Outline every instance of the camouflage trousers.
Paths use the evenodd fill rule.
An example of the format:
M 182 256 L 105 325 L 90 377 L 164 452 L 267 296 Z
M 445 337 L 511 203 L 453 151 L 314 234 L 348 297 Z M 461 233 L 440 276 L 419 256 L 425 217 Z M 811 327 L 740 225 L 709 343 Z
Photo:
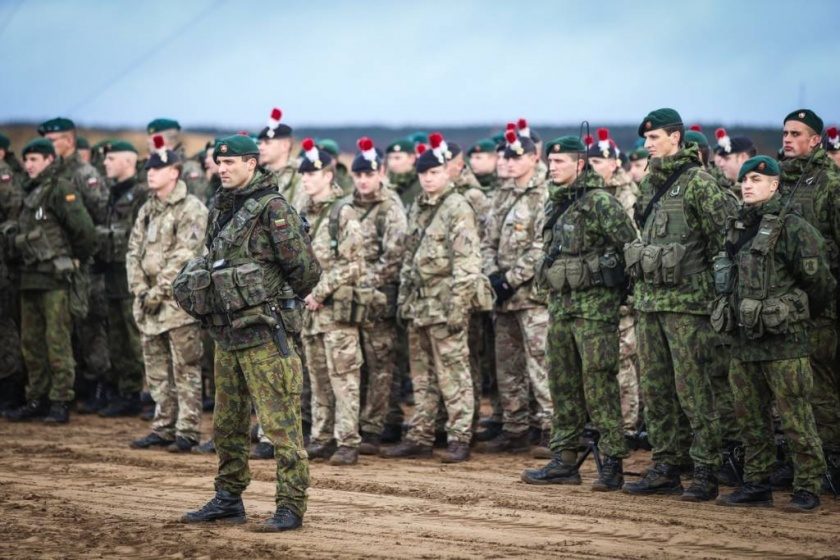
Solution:
M 490 420 L 501 423 L 503 419 L 503 409 L 497 386 L 496 371 L 495 342 L 494 317 L 493 312 L 475 312 L 471 313 L 468 335 L 468 342 L 470 358 L 470 368 L 473 381 L 475 408 L 473 429 L 475 429 L 479 418 L 482 389 L 486 386 L 489 393 L 489 398 L 492 409 Z
M 67 289 L 57 290 L 33 291 L 24 290 L 20 291 L 21 301 L 21 350 L 28 375 L 26 394 L 27 401 L 47 397 L 52 401 L 72 401 L 74 397 L 75 366 L 71 338 L 72 321 L 69 305 L 69 293 Z
M 360 428 L 362 432 L 379 435 L 383 430 L 388 409 L 395 366 L 395 341 L 394 337 L 395 323 L 392 319 L 378 322 L 364 324 L 361 329 L 361 336 L 362 348 L 367 376 L 364 404 L 360 416 Z
M 535 423 L 543 430 L 550 430 L 553 407 L 545 361 L 546 347 L 546 336 L 549 320 L 547 307 L 535 307 L 516 311 L 498 312 L 495 319 L 496 372 L 499 395 L 503 410 L 503 430 L 512 434 L 520 434 L 528 430 L 531 424 L 531 415 L 529 393 L 533 393 L 538 406 L 538 411 L 535 416 Z
M 405 415 L 401 405 L 402 400 L 403 388 L 410 378 L 410 374 L 408 344 L 408 335 L 405 325 L 401 324 L 396 324 L 395 337 L 395 370 L 392 379 L 392 386 L 389 401 L 389 406 L 385 421 L 386 425 L 402 425 L 405 419 Z
M 811 366 L 807 357 L 761 362 L 744 362 L 732 359 L 729 374 L 735 402 L 735 409 L 745 447 L 744 480 L 755 483 L 768 481 L 773 470 L 776 458 L 776 443 L 773 429 L 772 408 L 775 402 L 785 436 L 789 442 L 794 468 L 794 489 L 803 489 L 818 494 L 826 465 L 820 440 L 816 428 L 811 403 L 813 385 Z
M 215 443 L 219 464 L 215 485 L 217 490 L 221 489 L 240 495 L 247 487 L 251 478 L 249 466 L 251 403 L 256 410 L 258 420 L 275 449 L 276 469 L 276 503 L 303 515 L 306 509 L 306 491 L 309 485 L 309 463 L 303 444 L 299 404 L 302 384 L 302 369 L 299 357 L 294 352 L 288 357 L 281 356 L 273 343 L 245 349 L 228 351 L 215 347 L 215 377 L 216 391 L 213 421 Z
M 143 388 L 144 368 L 144 361 L 140 341 L 140 334 L 135 322 L 132 312 L 132 299 L 109 299 L 108 304 L 108 327 L 107 332 L 110 362 L 111 366 L 102 379 L 118 390 L 120 395 L 132 395 L 140 392 Z
M 446 430 L 450 442 L 470 443 L 472 435 L 472 425 L 475 404 L 469 366 L 469 356 L 466 328 L 451 334 L 445 324 L 437 324 L 421 327 L 411 324 L 408 331 L 411 372 L 414 393 L 415 407 L 406 439 L 424 445 L 432 445 L 434 440 L 435 422 L 441 397 L 447 413 Z
M 359 432 L 360 384 L 360 371 L 362 360 L 358 329 L 354 326 L 336 326 L 329 331 L 314 335 L 304 335 L 303 340 L 312 391 L 312 424 L 311 441 L 323 444 L 335 439 L 337 445 L 355 448 L 361 443 Z
M 622 315 L 619 326 L 619 352 L 618 381 L 620 390 L 621 410 L 624 431 L 634 432 L 639 428 L 640 404 L 639 374 L 637 364 L 637 347 L 635 329 L 635 320 L 631 309 L 628 315 Z
M 715 399 L 715 408 L 719 419 L 721 438 L 722 443 L 741 443 L 741 436 L 734 408 L 734 399 L 729 379 L 729 368 L 731 351 L 729 345 L 719 335 L 715 343 L 713 358 L 715 362 L 713 366 L 708 369 L 710 379 Z
M 18 290 L 9 285 L 4 285 L 0 291 L 0 380 L 11 379 L 22 382 L 24 377 L 24 367 L 21 349 L 19 320 L 20 315 L 19 311 L 20 303 Z
M 710 377 L 720 374 L 710 370 L 725 365 L 716 357 L 718 337 L 711 327 L 708 316 L 665 312 L 644 312 L 639 314 L 636 327 L 641 378 L 641 391 L 645 406 L 645 418 L 654 462 L 680 466 L 691 461 L 696 465 L 715 467 L 721 465 L 721 447 L 720 424 Z
M 296 353 L 300 360 L 302 368 L 302 388 L 300 400 L 302 424 L 311 426 L 311 390 L 309 378 L 309 373 L 303 349 L 303 343 L 300 333 L 287 332 L 287 337 L 289 341 L 294 343 L 294 348 Z M 260 442 L 272 444 L 271 442 L 259 422 L 257 434 Z M 303 436 L 307 435 L 305 428 Z
M 151 427 L 156 434 L 169 439 L 179 436 L 198 441 L 200 433 L 200 424 L 202 408 L 201 397 L 201 379 L 200 362 L 202 351 L 199 326 L 195 323 L 170 330 L 155 336 L 142 335 L 142 348 L 145 364 L 146 381 L 152 397 L 156 404 L 155 412 Z
M 108 331 L 109 309 L 108 301 L 105 296 L 104 274 L 90 273 L 89 304 L 88 315 L 81 319 L 74 319 L 75 349 L 82 376 L 89 381 L 98 381 L 107 376 L 112 367 L 110 356 Z
M 822 441 L 824 448 L 832 454 L 840 454 L 840 370 L 835 360 L 836 356 L 838 339 L 837 326 L 831 320 L 821 319 L 816 321 L 809 333 L 810 357 L 813 376 L 814 391 L 811 396 L 811 404 L 818 432 Z
M 579 318 L 551 318 L 546 344 L 550 387 L 554 406 L 550 445 L 552 452 L 557 453 L 566 450 L 578 450 L 588 414 L 600 435 L 599 445 L 604 454 L 614 457 L 626 457 L 628 453 L 627 445 L 623 433 L 619 389 L 617 378 L 619 355 L 619 334 L 615 324 Z

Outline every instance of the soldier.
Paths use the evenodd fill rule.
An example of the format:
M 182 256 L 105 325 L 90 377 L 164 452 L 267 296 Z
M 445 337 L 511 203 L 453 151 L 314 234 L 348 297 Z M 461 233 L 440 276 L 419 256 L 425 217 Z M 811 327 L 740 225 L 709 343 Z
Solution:
M 824 148 L 827 152 L 830 158 L 840 167 L 840 132 L 836 127 L 832 127 L 827 129 L 824 142 Z
M 76 148 L 79 155 L 80 160 L 87 164 L 91 164 L 91 158 L 92 154 L 91 145 L 85 137 L 78 136 L 76 143 Z
M 358 284 L 360 288 L 373 291 L 367 316 L 361 326 L 361 342 L 367 374 L 366 392 L 360 418 L 361 439 L 360 454 L 378 454 L 387 412 L 395 367 L 395 320 L 400 268 L 404 254 L 404 241 L 407 223 L 404 208 L 397 193 L 385 186 L 386 179 L 381 157 L 370 138 L 364 137 L 358 140 L 359 152 L 352 161 L 351 172 L 355 186 L 353 205 L 359 217 L 363 239 L 363 252 L 366 265 Z
M 352 177 L 346 165 L 339 161 L 340 151 L 338 143 L 332 139 L 326 138 L 324 139 L 319 139 L 316 143 L 319 149 L 327 151 L 332 157 L 335 163 L 336 175 L 336 182 L 342 189 L 345 195 L 353 194 L 354 185 Z
M 822 121 L 812 110 L 800 109 L 787 115 L 784 122 L 783 141 L 784 159 L 781 165 L 781 177 L 780 192 L 784 202 L 819 231 L 826 240 L 829 264 L 836 279 L 840 277 L 840 171 L 821 145 Z M 811 399 L 817 429 L 824 448 L 824 454 L 834 480 L 840 480 L 840 370 L 834 366 L 838 338 L 836 300 L 830 305 L 826 305 L 813 317 L 810 332 L 810 354 L 814 388 Z
M 724 128 L 718 128 L 716 131 L 717 143 L 715 160 L 716 164 L 715 169 L 720 171 L 711 174 L 717 178 L 720 185 L 731 190 L 737 195 L 739 194 L 739 185 L 738 176 L 741 167 L 746 160 L 756 155 L 757 151 L 751 139 L 743 136 L 736 136 L 730 137 Z
M 129 290 L 134 297 L 133 314 L 142 336 L 142 345 L 147 385 L 156 404 L 151 433 L 130 443 L 131 448 L 165 447 L 172 452 L 188 452 L 199 443 L 201 413 L 201 375 L 199 363 L 202 354 L 199 327 L 196 321 L 178 306 L 174 298 L 172 284 L 181 268 L 200 250 L 207 223 L 207 210 L 197 197 L 188 193 L 185 182 L 181 179 L 182 161 L 178 153 L 167 147 L 163 137 L 155 135 L 154 150 L 145 164 L 150 197 L 140 209 L 129 238 L 126 265 Z
M 20 259 L 21 348 L 29 378 L 26 390 L 27 404 L 6 414 L 13 421 L 29 420 L 45 416 L 44 421 L 50 423 L 67 423 L 69 419 L 69 405 L 74 397 L 74 361 L 71 341 L 72 313 L 77 314 L 82 310 L 72 300 L 74 295 L 84 295 L 83 288 L 77 284 L 80 263 L 87 260 L 96 248 L 95 228 L 76 188 L 63 177 L 53 144 L 47 139 L 35 139 L 23 149 L 24 166 L 30 179 L 25 188 L 25 197 L 18 220 L 19 233 L 14 237 L 14 247 Z
M 431 457 L 437 410 L 442 395 L 448 416 L 446 424 L 448 447 L 441 461 L 449 463 L 465 461 L 469 458 L 474 410 L 473 384 L 470 375 L 466 328 L 481 279 L 479 239 L 474 213 L 463 196 L 457 193 L 449 178 L 446 156 L 448 149 L 441 134 L 430 134 L 431 147 L 416 159 L 416 170 L 423 190 L 409 211 L 406 255 L 401 268 L 398 307 L 399 318 L 408 322 L 410 367 L 416 405 L 408 433 L 401 443 L 380 453 L 383 457 Z M 485 289 L 483 305 L 488 308 L 492 297 Z
M 355 304 L 368 303 L 357 300 L 354 288 L 360 281 L 364 270 L 363 237 L 357 214 L 336 183 L 332 157 L 325 151 L 318 149 L 310 137 L 302 142 L 304 157 L 299 168 L 308 200 L 306 216 L 312 223 L 312 250 L 323 268 L 320 280 L 305 299 L 306 311 L 304 319 L 303 341 L 312 392 L 312 433 L 307 452 L 311 459 L 328 459 L 331 465 L 352 465 L 358 463 L 360 388 L 360 369 L 363 363 L 358 326 L 363 318 Z
M 630 218 L 618 200 L 606 191 L 603 177 L 586 167 L 583 143 L 576 137 L 565 135 L 547 144 L 547 155 L 552 182 L 559 186 L 546 209 L 544 256 L 540 269 L 539 281 L 549 286 L 551 293 L 549 300 L 550 323 L 547 341 L 549 372 L 554 411 L 551 439 L 552 460 L 543 468 L 523 471 L 522 481 L 532 484 L 581 484 L 577 455 L 588 413 L 600 434 L 599 444 L 605 455 L 598 479 L 593 485 L 593 491 L 619 490 L 623 482 L 622 459 L 629 454 L 622 430 L 619 387 L 616 377 L 619 365 L 619 312 L 626 285 L 620 253 L 624 245 L 635 239 L 637 235 Z M 597 153 L 607 160 L 611 154 L 606 143 Z
M 141 351 L 139 332 L 132 313 L 132 296 L 128 288 L 126 267 L 125 263 L 129 237 L 140 209 L 147 199 L 148 191 L 145 183 L 138 182 L 136 167 L 138 157 L 136 148 L 127 141 L 115 141 L 106 146 L 104 164 L 107 176 L 112 182 L 105 223 L 97 227 L 99 246 L 95 263 L 97 269 L 105 275 L 105 293 L 108 304 L 108 343 L 111 368 L 103 373 L 102 380 L 113 392 L 107 404 L 98 411 L 102 417 L 135 416 L 141 412 L 140 393 L 143 387 L 143 357 Z
M 258 166 L 259 148 L 249 136 L 237 135 L 221 139 L 213 148 L 222 184 L 211 218 L 206 241 L 208 255 L 191 260 L 176 280 L 175 292 L 181 307 L 207 324 L 217 346 L 215 359 L 216 399 L 214 414 L 214 439 L 219 460 L 215 497 L 198 510 L 185 514 L 181 521 L 191 523 L 221 520 L 244 523 L 245 515 L 241 494 L 249 484 L 248 451 L 250 416 L 252 401 L 262 428 L 276 448 L 276 511 L 261 529 L 268 531 L 284 531 L 300 527 L 306 508 L 306 490 L 309 484 L 309 468 L 301 431 L 300 406 L 302 367 L 295 348 L 290 345 L 286 334 L 292 322 L 299 320 L 297 299 L 307 295 L 319 279 L 320 268 L 311 248 L 304 221 L 280 194 L 276 175 Z
M 396 191 L 406 209 L 410 208 L 411 204 L 421 191 L 419 180 L 415 168 L 416 158 L 414 144 L 411 139 L 397 139 L 386 147 L 386 164 L 389 186 Z
M 491 139 L 481 139 L 475 143 L 467 150 L 468 166 L 487 195 L 491 196 L 502 183 L 497 173 L 497 154 L 495 149 L 496 145 Z
M 727 366 L 715 356 L 718 337 L 709 324 L 708 314 L 713 295 L 711 259 L 720 251 L 726 219 L 735 212 L 735 200 L 701 169 L 698 145 L 684 145 L 684 128 L 679 114 L 672 109 L 660 109 L 647 114 L 638 130 L 651 157 L 651 173 L 644 179 L 635 217 L 642 230 L 642 239 L 626 245 L 624 253 L 627 269 L 635 280 L 634 303 L 638 312 L 637 332 L 642 394 L 646 409 L 645 417 L 655 464 L 640 481 L 624 484 L 624 491 L 633 494 L 682 494 L 681 500 L 706 501 L 717 497 L 718 484 L 715 472 L 721 463 L 720 427 L 711 378 L 725 373 L 716 370 Z M 694 463 L 694 483 L 683 492 L 679 468 L 690 460 Z
M 301 177 L 294 158 L 291 157 L 293 142 L 293 129 L 288 125 L 281 122 L 282 112 L 279 108 L 274 108 L 271 113 L 266 125 L 258 135 L 258 142 L 260 153 L 260 165 L 276 175 L 280 193 L 297 211 L 302 211 L 307 203 L 306 195 L 301 185 Z
M 151 121 L 147 126 L 147 143 L 150 155 L 156 150 L 154 143 L 154 137 L 160 135 L 164 140 L 165 147 L 176 152 L 182 164 L 183 168 L 180 180 L 184 181 L 187 187 L 188 193 L 194 195 L 202 202 L 208 199 L 208 186 L 200 162 L 187 157 L 185 148 L 181 142 L 180 135 L 181 127 L 177 120 L 166 118 L 158 118 Z
M 630 163 L 630 167 L 629 171 L 632 181 L 638 185 L 642 182 L 643 178 L 648 174 L 648 162 L 649 154 L 643 147 L 635 149 L 628 154 L 628 159 Z
M 495 331 L 496 371 L 499 394 L 504 412 L 503 431 L 495 438 L 485 443 L 482 449 L 492 452 L 508 451 L 513 452 L 527 451 L 530 447 L 530 423 L 529 388 L 538 403 L 536 418 L 541 434 L 540 447 L 547 447 L 551 425 L 552 405 L 545 363 L 545 341 L 548 324 L 548 312 L 543 294 L 535 290 L 533 283 L 535 268 L 542 255 L 541 239 L 547 191 L 544 178 L 536 174 L 538 155 L 533 141 L 509 129 L 506 134 L 507 147 L 504 154 L 511 177 L 504 183 L 494 197 L 486 234 L 482 242 L 482 271 L 488 278 L 496 296 Z
M 746 456 L 743 486 L 731 494 L 718 499 L 718 504 L 732 506 L 772 506 L 772 490 L 769 478 L 775 462 L 776 450 L 771 411 L 775 402 L 795 466 L 794 493 L 785 510 L 795 512 L 815 510 L 820 504 L 819 493 L 825 462 L 811 407 L 812 372 L 808 357 L 807 319 L 835 302 L 836 282 L 829 269 L 825 243 L 819 232 L 804 219 L 785 208 L 778 193 L 780 169 L 777 162 L 765 155 L 745 160 L 738 177 L 744 202 L 735 221 L 731 219 L 724 253 L 715 260 L 715 285 L 718 295 L 711 318 L 715 331 L 732 333 L 734 339 L 730 375 Z

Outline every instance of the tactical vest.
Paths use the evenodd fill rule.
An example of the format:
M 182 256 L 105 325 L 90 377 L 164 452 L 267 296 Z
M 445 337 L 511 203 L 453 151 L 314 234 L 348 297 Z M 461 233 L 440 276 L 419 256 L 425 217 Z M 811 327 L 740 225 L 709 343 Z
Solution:
M 643 225 L 641 239 L 628 244 L 625 248 L 624 253 L 627 270 L 633 278 L 658 286 L 678 286 L 689 276 L 706 270 L 704 243 L 700 232 L 690 229 L 687 222 L 683 206 L 684 196 L 684 186 L 677 183 L 654 204 L 652 211 Z
M 132 229 L 131 216 L 136 195 L 134 186 L 121 196 L 108 210 L 105 224 L 96 226 L 98 246 L 97 260 L 106 263 L 125 263 L 128 247 L 128 240 Z
M 823 172 L 821 171 L 812 177 L 811 181 L 803 180 L 791 197 L 790 191 L 794 187 L 790 187 L 784 194 L 784 203 L 787 204 L 791 211 L 799 215 L 816 228 L 822 233 L 825 239 L 831 269 L 836 272 L 840 258 L 840 251 L 831 235 L 826 235 L 824 226 L 817 215 L 815 200 L 816 188 Z
M 68 239 L 51 208 L 45 204 L 55 184 L 54 179 L 49 179 L 28 193 L 24 199 L 19 221 L 19 232 L 14 239 L 15 248 L 27 268 L 46 273 L 53 273 L 60 276 L 68 274 L 73 271 L 72 252 Z M 66 196 L 77 196 L 71 193 Z
M 623 286 L 625 280 L 622 263 L 617 250 L 603 243 L 590 244 L 586 238 L 585 231 L 587 221 L 593 219 L 593 202 L 589 196 L 598 189 L 584 191 L 583 196 L 563 213 L 555 222 L 552 228 L 544 232 L 544 245 L 547 249 L 547 255 L 541 268 L 543 278 L 554 291 L 563 292 L 583 290 L 595 287 L 614 287 Z

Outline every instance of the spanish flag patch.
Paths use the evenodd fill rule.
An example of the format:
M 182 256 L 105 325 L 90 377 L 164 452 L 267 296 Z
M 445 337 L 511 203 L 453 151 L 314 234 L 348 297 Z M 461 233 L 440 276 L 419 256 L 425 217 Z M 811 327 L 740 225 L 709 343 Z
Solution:
M 76 195 L 73 193 L 69 193 L 65 195 L 65 198 L 66 202 L 71 203 L 75 201 L 76 199 Z

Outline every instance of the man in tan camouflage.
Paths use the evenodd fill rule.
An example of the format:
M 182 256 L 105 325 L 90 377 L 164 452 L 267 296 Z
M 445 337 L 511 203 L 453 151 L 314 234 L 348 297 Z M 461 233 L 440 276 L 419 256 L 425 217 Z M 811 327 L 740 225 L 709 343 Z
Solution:
M 301 184 L 301 175 L 292 156 L 293 138 L 293 129 L 288 125 L 281 122 L 283 112 L 278 108 L 274 108 L 265 126 L 258 135 L 258 144 L 260 152 L 260 165 L 273 173 L 277 179 L 281 193 L 296 210 L 303 211 L 307 203 L 307 196 Z
M 154 136 L 162 136 L 166 148 L 175 151 L 180 159 L 183 167 L 180 179 L 186 184 L 188 193 L 194 195 L 202 202 L 208 199 L 208 185 L 201 162 L 188 158 L 180 137 L 181 126 L 176 120 L 165 118 L 159 118 L 150 122 L 147 126 L 147 141 L 150 155 L 155 151 Z
M 129 289 L 134 296 L 133 313 L 141 333 L 147 385 L 156 404 L 151 434 L 131 442 L 131 447 L 141 449 L 162 445 L 172 452 L 189 452 L 199 441 L 201 410 L 201 379 L 200 362 L 202 351 L 198 322 L 178 306 L 172 294 L 172 283 L 181 268 L 202 249 L 208 217 L 207 209 L 194 195 L 188 194 L 186 184 L 179 178 L 182 171 L 180 155 L 165 147 L 163 137 L 155 138 L 154 150 L 145 165 L 150 196 L 148 201 L 141 207 L 129 239 L 126 263 Z

